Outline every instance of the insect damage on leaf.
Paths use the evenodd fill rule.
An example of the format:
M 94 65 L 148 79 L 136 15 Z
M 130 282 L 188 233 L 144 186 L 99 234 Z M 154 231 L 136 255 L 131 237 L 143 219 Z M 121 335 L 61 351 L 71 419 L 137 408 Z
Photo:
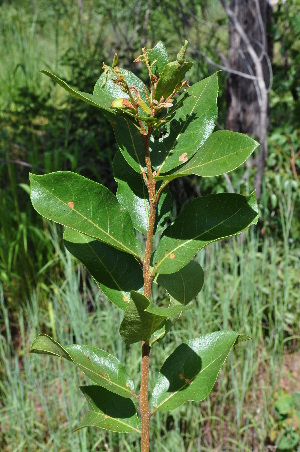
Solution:
M 127 99 L 123 98 L 117 98 L 119 99 L 115 99 L 111 104 L 111 107 L 118 109 L 124 109 L 128 108 L 130 109 L 134 109 L 134 107 L 131 102 Z
M 180 155 L 179 160 L 179 161 L 184 163 L 188 161 L 187 152 L 184 152 L 184 153 Z

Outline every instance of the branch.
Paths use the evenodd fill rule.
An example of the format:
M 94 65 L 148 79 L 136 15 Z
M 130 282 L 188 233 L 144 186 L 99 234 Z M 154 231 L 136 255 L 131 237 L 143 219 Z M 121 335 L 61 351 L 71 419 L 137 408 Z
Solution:
M 253 80 L 255 81 L 259 80 L 254 76 L 243 72 L 231 69 L 225 66 L 219 64 L 213 61 L 208 55 L 201 51 L 197 49 L 195 49 L 196 52 L 201 55 L 213 66 L 232 74 L 238 75 L 247 79 Z
M 224 173 L 223 175 L 227 183 L 228 187 L 230 193 L 235 193 L 234 189 L 231 182 L 230 177 L 229 178 L 228 174 Z

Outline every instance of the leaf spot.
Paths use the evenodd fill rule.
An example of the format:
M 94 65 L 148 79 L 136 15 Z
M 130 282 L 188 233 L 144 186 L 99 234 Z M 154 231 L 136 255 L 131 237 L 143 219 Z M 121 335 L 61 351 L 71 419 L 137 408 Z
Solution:
M 72 209 L 74 209 L 74 202 L 73 201 L 69 201 L 68 204 L 68 206 Z
M 126 387 L 129 387 L 129 383 L 127 381 L 126 383 Z
M 175 258 L 175 254 L 171 253 L 173 254 L 170 254 L 170 259 L 174 259 Z
M 179 160 L 180 162 L 184 162 L 188 161 L 187 152 L 184 152 L 181 156 L 180 154 Z
M 183 374 L 181 373 L 180 372 L 179 377 L 182 381 L 184 378 Z
M 108 415 L 105 415 L 104 418 L 107 419 L 108 417 Z
M 123 298 L 123 301 L 127 302 L 127 299 L 125 295 Z

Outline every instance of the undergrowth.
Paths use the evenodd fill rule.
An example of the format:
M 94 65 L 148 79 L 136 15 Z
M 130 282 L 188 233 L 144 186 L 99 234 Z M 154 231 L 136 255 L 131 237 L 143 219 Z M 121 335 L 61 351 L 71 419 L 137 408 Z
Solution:
M 208 275 L 203 290 L 198 296 L 198 309 L 181 318 L 181 330 L 171 333 L 161 352 L 157 351 L 150 376 L 150 388 L 155 380 L 155 374 L 166 353 L 170 353 L 181 341 L 212 330 L 242 327 L 242 333 L 251 334 L 252 339 L 246 348 L 238 347 L 235 354 L 230 355 L 210 399 L 200 403 L 191 403 L 174 411 L 172 415 L 163 413 L 153 418 L 151 450 L 191 451 L 214 450 L 221 443 L 226 450 L 250 451 L 265 450 L 268 433 L 273 425 L 269 404 L 280 385 L 286 354 L 295 352 L 295 342 L 297 335 L 297 275 L 299 271 L 299 257 L 293 249 L 284 250 L 273 238 L 267 238 L 262 242 L 253 231 L 244 243 L 238 239 L 231 239 L 224 245 L 215 244 L 199 254 L 199 261 Z M 121 317 L 116 307 L 98 292 L 94 282 L 79 264 L 53 240 L 63 271 L 61 277 L 44 287 L 39 287 L 17 312 L 15 326 L 9 325 L 8 312 L 2 296 L 1 307 L 4 324 L 0 338 L 1 370 L 0 449 L 6 451 L 26 450 L 31 451 L 82 451 L 93 450 L 126 451 L 138 450 L 137 436 L 131 435 L 125 436 L 98 430 L 86 429 L 73 433 L 84 405 L 75 403 L 79 395 L 76 380 L 76 371 L 67 363 L 46 357 L 28 356 L 29 345 L 38 333 L 47 333 L 65 343 L 91 344 L 100 347 L 105 343 L 107 350 L 126 363 L 126 367 L 138 384 L 139 374 L 136 365 L 140 349 L 134 344 L 129 355 L 119 336 L 114 334 L 115 324 L 121 322 Z

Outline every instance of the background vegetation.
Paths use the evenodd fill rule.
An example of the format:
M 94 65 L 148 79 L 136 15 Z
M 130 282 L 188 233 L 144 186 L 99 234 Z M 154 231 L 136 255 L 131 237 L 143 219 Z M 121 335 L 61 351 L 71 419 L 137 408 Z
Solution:
M 112 6 L 101 0 L 41 0 L 34 2 L 17 0 L 0 2 L 0 84 L 0 281 L 1 285 L 0 324 L 0 449 L 7 451 L 83 451 L 92 450 L 127 451 L 138 450 L 136 437 L 91 430 L 72 432 L 84 408 L 73 403 L 76 373 L 67 363 L 59 363 L 51 358 L 28 356 L 31 340 L 40 332 L 48 333 L 65 343 L 90 343 L 111 351 L 126 363 L 129 373 L 138 377 L 139 349 L 132 345 L 129 355 L 116 332 L 117 310 L 97 289 L 86 271 L 63 249 L 60 228 L 44 220 L 34 212 L 29 199 L 28 171 L 40 174 L 63 169 L 80 173 L 116 190 L 110 168 L 116 149 L 112 132 L 102 116 L 93 108 L 69 97 L 38 71 L 42 68 L 52 70 L 83 91 L 90 92 L 101 71 L 102 61 L 111 62 L 115 50 L 119 53 L 120 65 L 133 69 L 142 79 L 146 75 L 131 62 L 139 53 L 141 45 L 152 46 L 161 38 L 173 56 L 186 36 L 190 42 L 190 57 L 196 62 L 188 78 L 191 84 L 215 71 L 214 67 L 198 54 L 199 49 L 210 58 L 216 59 L 216 47 L 226 54 L 228 43 L 227 18 L 218 0 L 204 1 L 114 1 Z M 299 353 L 299 222 L 298 184 L 299 164 L 299 123 L 300 23 L 296 0 L 275 8 L 270 33 L 274 42 L 273 68 L 274 78 L 270 95 L 271 121 L 268 141 L 269 153 L 260 202 L 260 223 L 243 239 L 232 239 L 221 245 L 212 245 L 197 256 L 208 274 L 203 290 L 198 297 L 198 314 L 187 314 L 181 321 L 181 332 L 169 335 L 168 353 L 183 339 L 222 328 L 231 328 L 252 336 L 252 340 L 231 354 L 210 399 L 200 404 L 192 403 L 169 414 L 158 414 L 152 425 L 152 450 L 173 451 L 218 450 L 266 450 L 279 445 L 281 438 L 296 432 L 295 420 L 280 424 L 274 405 L 282 393 L 298 391 Z M 228 190 L 227 182 L 223 176 L 211 179 L 187 178 L 171 187 L 176 200 L 174 212 L 195 195 Z M 246 166 L 229 176 L 234 190 L 246 194 L 254 186 L 255 166 Z M 226 112 L 224 97 L 227 74 L 223 72 L 220 76 L 219 118 L 217 127 L 224 128 Z M 152 358 L 151 381 L 155 382 L 155 372 L 164 360 L 165 350 L 158 351 Z

